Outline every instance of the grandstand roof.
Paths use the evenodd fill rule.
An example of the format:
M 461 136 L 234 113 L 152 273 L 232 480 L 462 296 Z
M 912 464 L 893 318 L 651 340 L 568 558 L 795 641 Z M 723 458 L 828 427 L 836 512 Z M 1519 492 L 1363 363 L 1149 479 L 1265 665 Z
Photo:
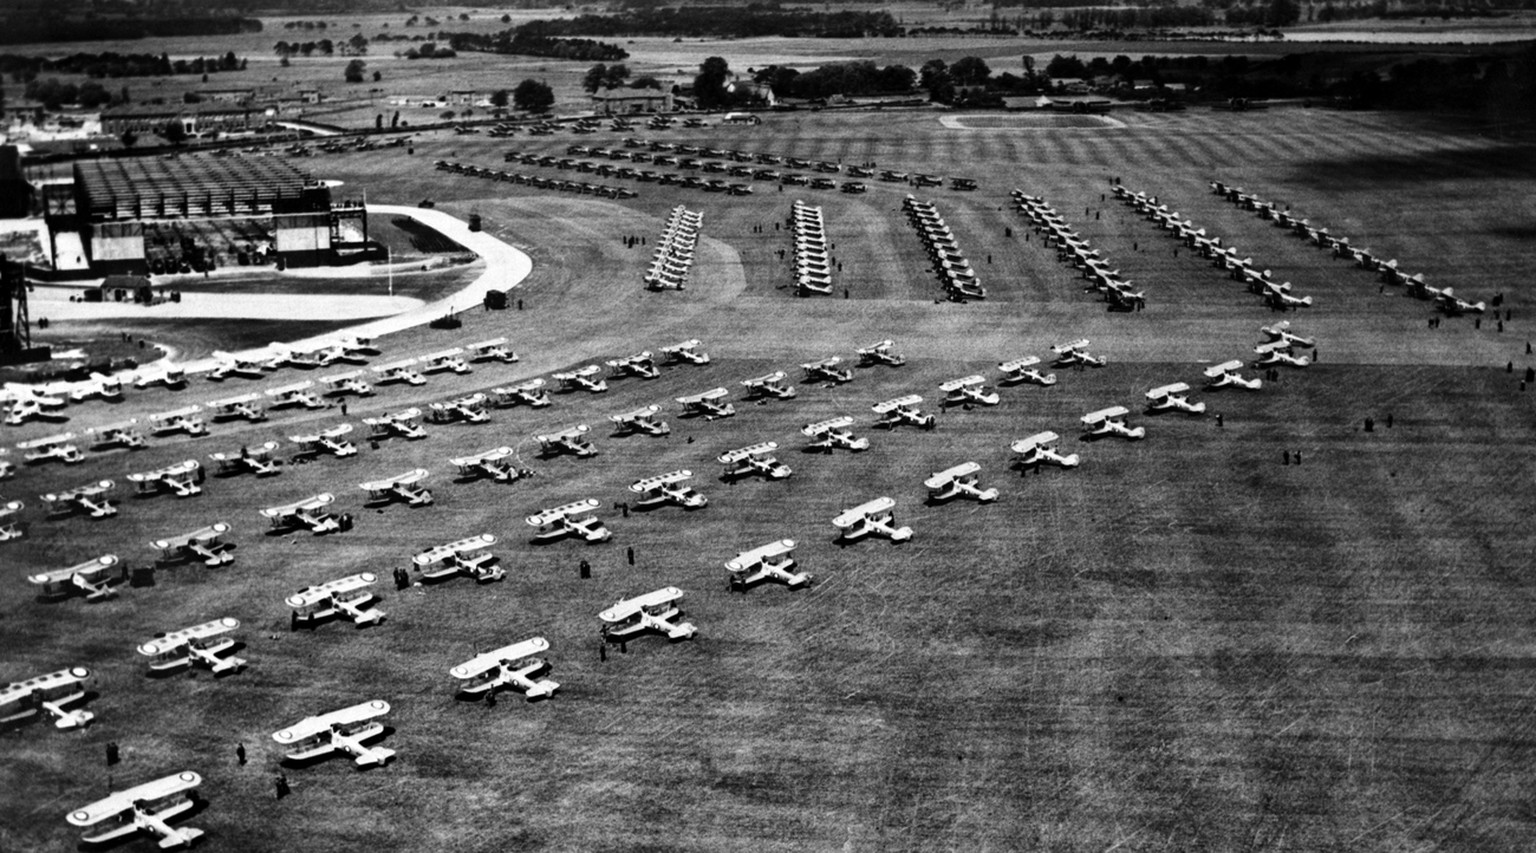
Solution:
M 315 187 L 313 177 L 284 160 L 270 158 L 250 159 L 238 156 L 216 157 L 185 154 L 172 160 L 140 157 L 81 161 L 75 165 L 75 182 L 81 210 L 94 220 L 158 218 L 199 215 L 227 215 L 268 213 L 277 201 L 298 199 L 306 187 Z

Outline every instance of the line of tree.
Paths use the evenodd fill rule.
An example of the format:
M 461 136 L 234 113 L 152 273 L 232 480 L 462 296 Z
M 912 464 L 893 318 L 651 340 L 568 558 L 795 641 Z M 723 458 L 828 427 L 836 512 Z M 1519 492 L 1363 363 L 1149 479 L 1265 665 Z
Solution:
M 93 109 L 100 106 L 124 104 L 130 99 L 126 86 L 117 93 L 108 92 L 101 84 L 94 81 L 87 81 L 79 84 L 63 82 L 56 78 L 33 79 L 27 83 L 24 92 L 25 98 L 42 104 L 45 109 L 56 111 L 66 104 L 77 104 L 87 109 Z
M 803 73 L 793 68 L 771 65 L 756 71 L 753 76 L 754 82 L 768 86 L 779 98 L 823 99 L 834 95 L 863 96 L 882 94 L 904 94 L 912 92 L 917 80 L 917 73 L 908 67 L 899 65 L 878 66 L 872 61 L 855 61 L 824 65 Z
M 0 54 L 0 71 L 16 82 L 25 82 L 35 79 L 42 73 L 81 74 L 95 79 L 148 76 L 170 76 L 178 74 L 199 74 L 243 70 L 247 61 L 238 57 L 231 51 L 220 57 L 198 57 L 191 60 L 180 59 L 172 61 L 167 54 L 80 53 L 54 58 Z
M 289 57 L 296 54 L 308 57 L 316 53 L 325 56 L 332 56 L 335 51 L 335 43 L 329 39 L 322 39 L 318 41 L 296 42 L 279 41 L 274 46 L 274 52 L 280 57 Z
M 673 8 L 634 9 L 611 15 L 583 14 L 570 19 L 530 21 L 519 30 L 549 36 L 583 35 L 615 37 L 650 36 L 701 37 L 758 37 L 763 36 L 853 38 L 872 36 L 901 36 L 905 30 L 889 13 L 882 11 L 856 11 L 818 12 L 806 10 L 784 10 L 755 4 L 745 6 L 681 6 Z
M 460 51 L 476 51 L 503 54 L 533 56 L 567 60 L 613 62 L 629 58 L 629 53 L 617 45 L 584 38 L 572 38 L 553 35 L 523 27 L 505 30 L 494 34 L 472 33 L 437 33 L 440 40 L 446 39 L 453 50 Z
M 191 36 L 228 35 L 263 31 L 260 19 L 231 17 L 169 17 L 165 18 L 135 17 L 83 20 L 48 14 L 32 15 L 12 15 L 0 24 L 0 44 L 18 44 L 137 39 Z

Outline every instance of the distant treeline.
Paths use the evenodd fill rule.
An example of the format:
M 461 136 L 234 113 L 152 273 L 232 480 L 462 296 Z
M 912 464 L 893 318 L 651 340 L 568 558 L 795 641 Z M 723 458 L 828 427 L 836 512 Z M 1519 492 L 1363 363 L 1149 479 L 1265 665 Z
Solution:
M 560 37 L 541 30 L 522 27 L 494 34 L 437 32 L 438 40 L 446 40 L 454 51 L 474 51 L 586 61 L 615 61 L 627 58 L 629 53 L 617 45 L 584 38 Z
M 115 40 L 160 37 L 222 35 L 262 31 L 262 23 L 259 19 L 228 17 L 181 17 L 173 18 L 123 17 L 107 19 L 71 19 L 45 11 L 35 12 L 13 12 L 8 17 L 0 17 L 0 44 L 46 43 L 97 40 Z
M 872 61 L 856 61 L 825 65 L 803 73 L 795 69 L 776 65 L 771 65 L 754 73 L 754 82 L 769 86 L 775 95 L 781 98 L 824 99 L 834 95 L 863 96 L 878 94 L 908 94 L 912 92 L 917 81 L 917 73 L 909 67 L 898 65 L 878 66 Z
M 904 30 L 889 13 L 853 11 L 819 12 L 800 10 L 785 11 L 755 3 L 744 7 L 718 6 L 691 6 L 632 10 L 614 15 L 584 14 L 571 19 L 531 21 L 519 29 L 547 36 L 585 35 L 615 37 L 648 36 L 713 37 L 757 37 L 764 36 L 854 38 L 869 36 L 900 36 Z
M 96 79 L 209 73 L 242 70 L 247 63 L 231 51 L 220 57 L 198 57 L 191 60 L 180 59 L 172 61 L 166 54 L 79 53 L 51 59 L 43 57 L 0 54 L 0 73 L 17 82 L 28 82 L 43 73 L 82 74 Z

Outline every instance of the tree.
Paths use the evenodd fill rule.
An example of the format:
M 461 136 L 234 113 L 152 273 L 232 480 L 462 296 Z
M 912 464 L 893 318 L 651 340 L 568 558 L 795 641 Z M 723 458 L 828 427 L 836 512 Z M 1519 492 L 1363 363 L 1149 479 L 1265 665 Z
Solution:
M 121 141 L 125 148 L 132 148 L 138 140 L 138 134 L 130 129 L 124 131 L 120 137 Z
M 510 14 L 505 14 L 500 18 L 501 22 L 505 24 L 510 24 L 511 20 Z
M 729 93 L 724 89 L 730 73 L 727 61 L 720 56 L 707 57 L 700 65 L 700 71 L 694 81 L 694 94 L 697 105 L 703 108 L 726 106 L 729 99 Z
M 372 72 L 371 79 L 375 82 L 380 82 L 382 78 L 382 75 L 380 71 L 376 70 Z
M 950 76 L 955 83 L 962 85 L 984 85 L 992 72 L 984 60 L 978 57 L 970 56 L 958 60 L 949 69 Z
M 502 108 L 507 107 L 510 101 L 510 92 L 506 89 L 498 89 L 491 94 L 490 98 L 490 102 L 493 107 Z
M 608 67 L 604 80 L 605 87 L 610 89 L 619 87 L 630 76 L 630 72 L 626 65 L 622 64 L 615 64 Z
M 550 86 L 545 83 L 526 78 L 516 86 L 512 94 L 514 106 L 518 109 L 530 112 L 543 112 L 554 104 L 554 95 Z
M 932 59 L 922 65 L 919 72 L 919 82 L 921 87 L 930 91 L 941 82 L 949 82 L 948 67 L 944 61 L 939 59 Z
M 172 144 L 179 144 L 186 139 L 186 133 L 185 128 L 180 118 L 173 118 L 168 120 L 162 129 L 161 136 Z
M 344 77 L 347 83 L 360 83 L 364 81 L 364 72 L 367 64 L 361 59 L 353 59 L 346 66 L 344 72 Z
M 590 93 L 596 93 L 605 83 L 608 73 L 608 67 L 604 64 L 600 63 L 591 67 L 584 76 L 582 85 L 584 90 Z
M 663 87 L 661 83 L 657 78 L 647 75 L 633 79 L 628 86 L 634 89 L 650 89 L 659 90 Z

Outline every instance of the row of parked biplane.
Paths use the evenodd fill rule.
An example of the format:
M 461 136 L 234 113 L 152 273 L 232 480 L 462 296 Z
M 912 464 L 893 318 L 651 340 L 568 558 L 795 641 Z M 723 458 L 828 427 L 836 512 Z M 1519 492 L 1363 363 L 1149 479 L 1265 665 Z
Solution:
M 1243 282 L 1249 291 L 1260 296 L 1266 305 L 1278 310 L 1289 310 L 1312 306 L 1312 296 L 1299 297 L 1293 294 L 1291 283 L 1274 281 L 1270 270 L 1257 268 L 1251 258 L 1240 258 L 1236 248 L 1223 245 L 1221 238 L 1208 236 L 1204 228 L 1197 228 L 1194 223 L 1159 202 L 1157 197 L 1126 189 L 1123 184 L 1115 183 L 1113 187 L 1114 194 L 1128 205 L 1204 257 L 1212 260 L 1212 264 L 1227 271 L 1231 279 Z
M 832 293 L 832 266 L 822 207 L 807 205 L 797 199 L 792 206 L 791 221 L 793 241 L 793 265 L 798 296 L 825 295 Z
M 595 174 L 600 176 L 683 187 L 740 196 L 753 194 L 749 184 L 729 182 L 721 178 L 707 179 L 673 173 L 663 173 L 591 160 L 543 155 L 533 152 L 508 151 L 504 155 L 504 161 Z M 724 163 L 705 163 L 695 160 L 641 152 L 630 153 L 619 149 L 612 150 L 574 145 L 567 151 L 591 154 L 614 160 L 675 166 L 683 170 L 699 170 L 717 173 L 729 173 L 733 177 L 753 178 L 759 173 L 746 167 L 733 168 Z
M 1111 269 L 1103 256 L 1062 219 L 1055 209 L 1043 200 L 1014 189 L 1012 195 L 1016 209 L 1030 220 L 1031 227 L 1044 238 L 1046 245 L 1056 249 L 1058 261 L 1071 262 L 1090 283 L 1088 290 L 1100 292 L 1111 311 L 1131 311 L 1144 306 L 1145 292 L 1132 289 L 1130 282 L 1121 279 L 1119 269 Z
M 1448 315 L 1455 316 L 1468 313 L 1480 314 L 1486 311 L 1486 303 L 1466 301 L 1456 296 L 1451 287 L 1435 288 L 1428 285 L 1422 273 L 1411 275 L 1399 271 L 1397 260 L 1382 261 L 1368 250 L 1351 246 L 1349 238 L 1333 235 L 1328 228 L 1312 225 L 1308 219 L 1297 217 L 1288 210 L 1279 210 L 1276 205 L 1240 188 L 1230 187 L 1219 181 L 1211 181 L 1213 192 L 1244 209 L 1252 210 L 1260 217 L 1323 250 L 1329 251 L 1333 257 L 1348 259 L 1357 267 L 1366 271 L 1379 272 L 1384 283 L 1407 288 L 1410 295 L 1432 301 L 1438 309 Z
M 960 250 L 952 232 L 932 203 L 919 200 L 909 194 L 904 199 L 903 208 L 913 226 L 918 232 L 932 263 L 934 271 L 948 298 L 954 300 L 985 299 L 986 292 L 969 262 Z
M 652 290 L 685 289 L 689 274 L 695 259 L 696 246 L 702 223 L 702 213 L 688 210 L 681 204 L 672 210 L 665 223 L 644 279 L 645 288 Z
M 436 160 L 435 165 L 436 170 L 467 176 L 540 188 L 619 199 L 635 198 L 638 194 L 630 189 L 601 184 L 556 179 L 444 160 Z

